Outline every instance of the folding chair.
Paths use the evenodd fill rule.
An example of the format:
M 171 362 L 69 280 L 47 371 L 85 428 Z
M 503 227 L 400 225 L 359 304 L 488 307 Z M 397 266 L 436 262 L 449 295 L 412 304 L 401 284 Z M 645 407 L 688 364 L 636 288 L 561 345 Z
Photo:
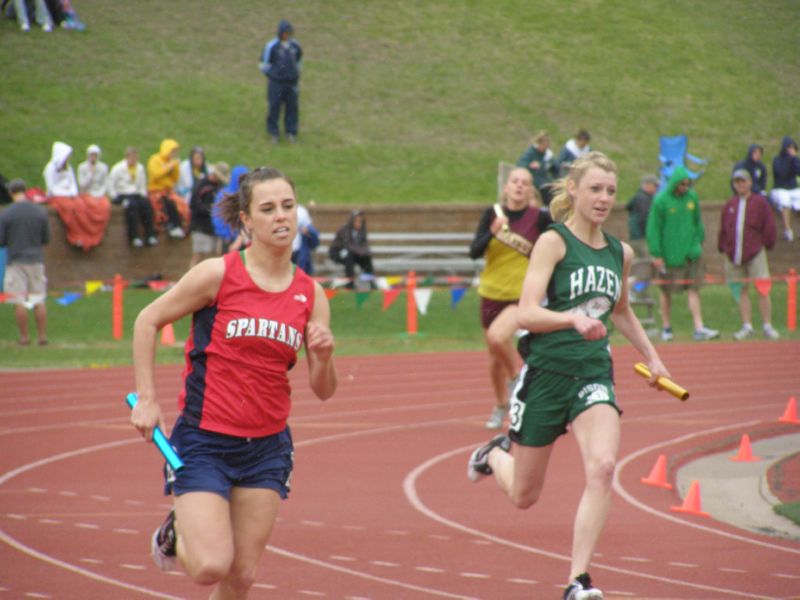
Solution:
M 674 136 L 659 136 L 659 161 L 661 162 L 660 177 L 660 185 L 659 189 L 663 189 L 676 168 L 682 166 L 686 168 L 692 181 L 700 178 L 704 172 L 703 170 L 697 171 L 692 169 L 686 162 L 686 158 L 696 165 L 702 166 L 706 165 L 710 161 L 688 153 L 688 139 L 686 135 L 678 135 Z
M 655 270 L 650 257 L 645 258 L 634 258 L 632 262 L 629 277 L 629 303 L 635 310 L 640 321 L 648 336 L 655 336 L 658 332 L 655 311 L 656 303 L 649 290 L 649 285 L 655 274 Z

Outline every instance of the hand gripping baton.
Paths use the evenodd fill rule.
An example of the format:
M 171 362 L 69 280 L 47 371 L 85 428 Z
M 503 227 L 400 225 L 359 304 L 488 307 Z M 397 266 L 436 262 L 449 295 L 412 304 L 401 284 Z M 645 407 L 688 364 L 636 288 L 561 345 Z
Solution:
M 153 429 L 153 441 L 170 466 L 174 471 L 178 471 L 184 466 L 182 461 L 158 425 Z M 137 404 L 138 398 L 136 393 L 129 393 L 126 397 L 126 402 L 131 410 Z
M 669 393 L 682 401 L 689 399 L 689 392 L 687 390 L 671 380 L 660 375 L 656 380 L 656 385 L 661 389 Z M 635 372 L 645 378 L 651 378 L 651 372 L 645 363 L 639 362 L 634 365 Z

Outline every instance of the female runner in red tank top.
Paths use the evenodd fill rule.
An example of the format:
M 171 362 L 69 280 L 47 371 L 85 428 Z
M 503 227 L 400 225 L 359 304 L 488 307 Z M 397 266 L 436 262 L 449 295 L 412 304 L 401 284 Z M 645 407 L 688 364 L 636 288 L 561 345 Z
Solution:
M 152 556 L 161 570 L 170 570 L 177 559 L 196 584 L 214 586 L 211 599 L 244 598 L 255 580 L 256 570 L 277 516 L 279 501 L 287 496 L 292 465 L 292 443 L 287 421 L 291 403 L 288 371 L 295 364 L 300 347 L 305 344 L 311 389 L 322 401 L 333 395 L 338 383 L 333 357 L 334 341 L 329 325 L 330 308 L 322 287 L 291 263 L 292 242 L 297 230 L 296 197 L 293 182 L 275 169 L 263 168 L 250 172 L 237 192 L 221 201 L 222 216 L 232 227 L 245 229 L 252 243 L 246 250 L 207 260 L 192 268 L 174 287 L 141 311 L 135 323 L 133 347 L 138 402 L 132 413 L 132 423 L 148 441 L 163 417 L 156 396 L 154 371 L 157 331 L 164 326 L 192 313 L 192 328 L 185 350 L 184 387 L 179 397 L 180 415 L 169 438 L 185 465 L 178 473 L 166 473 L 166 492 L 174 494 L 174 508 L 152 539 Z

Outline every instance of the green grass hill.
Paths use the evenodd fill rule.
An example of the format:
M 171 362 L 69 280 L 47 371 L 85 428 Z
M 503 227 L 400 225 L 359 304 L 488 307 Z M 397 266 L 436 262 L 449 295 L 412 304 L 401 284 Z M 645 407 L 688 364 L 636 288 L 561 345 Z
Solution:
M 800 2 L 789 0 L 636 1 L 632 0 L 365 1 L 181 0 L 73 0 L 87 31 L 20 32 L 13 20 L 0 20 L 0 50 L 4 56 L 0 97 L 0 173 L 38 185 L 54 139 L 75 147 L 74 166 L 83 159 L 87 144 L 99 143 L 109 164 L 118 161 L 126 145 L 137 145 L 144 162 L 166 136 L 182 142 L 184 157 L 192 145 L 203 145 L 210 159 L 256 166 L 270 163 L 297 179 L 301 201 L 357 203 L 483 201 L 493 198 L 498 160 L 515 162 L 538 129 L 550 130 L 556 151 L 580 127 L 593 133 L 592 146 L 611 155 L 622 169 L 620 200 L 633 192 L 641 175 L 657 169 L 658 135 L 688 134 L 691 152 L 713 160 L 698 187 L 702 199 L 720 200 L 727 194 L 730 169 L 754 140 L 764 144 L 769 165 L 783 135 L 800 136 Z M 282 17 L 291 20 L 305 53 L 301 90 L 301 133 L 298 145 L 270 146 L 264 132 L 265 81 L 257 67 L 260 51 Z

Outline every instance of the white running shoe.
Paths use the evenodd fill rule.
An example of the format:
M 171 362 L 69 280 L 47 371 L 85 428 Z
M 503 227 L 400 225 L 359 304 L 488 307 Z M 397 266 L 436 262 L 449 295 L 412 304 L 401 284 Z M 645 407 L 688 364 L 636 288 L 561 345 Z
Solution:
M 763 331 L 764 335 L 767 339 L 774 340 L 780 339 L 780 335 L 777 330 L 774 329 L 772 325 L 767 323 L 763 327 Z
M 751 325 L 744 325 L 740 330 L 736 332 L 733 336 L 737 341 L 741 341 L 751 337 L 754 335 L 754 331 Z
M 508 411 L 508 406 L 496 406 L 492 411 L 490 417 L 484 426 L 488 429 L 501 429 L 503 426 L 505 416 Z
M 563 600 L 602 600 L 604 597 L 603 592 L 592 585 L 591 579 L 588 573 L 584 573 L 575 578 L 566 588 L 563 596 Z
M 177 561 L 176 554 L 177 535 L 175 531 L 175 517 L 174 510 L 171 510 L 163 523 L 153 534 L 151 541 L 151 555 L 157 567 L 162 571 L 166 572 L 174 570 Z

